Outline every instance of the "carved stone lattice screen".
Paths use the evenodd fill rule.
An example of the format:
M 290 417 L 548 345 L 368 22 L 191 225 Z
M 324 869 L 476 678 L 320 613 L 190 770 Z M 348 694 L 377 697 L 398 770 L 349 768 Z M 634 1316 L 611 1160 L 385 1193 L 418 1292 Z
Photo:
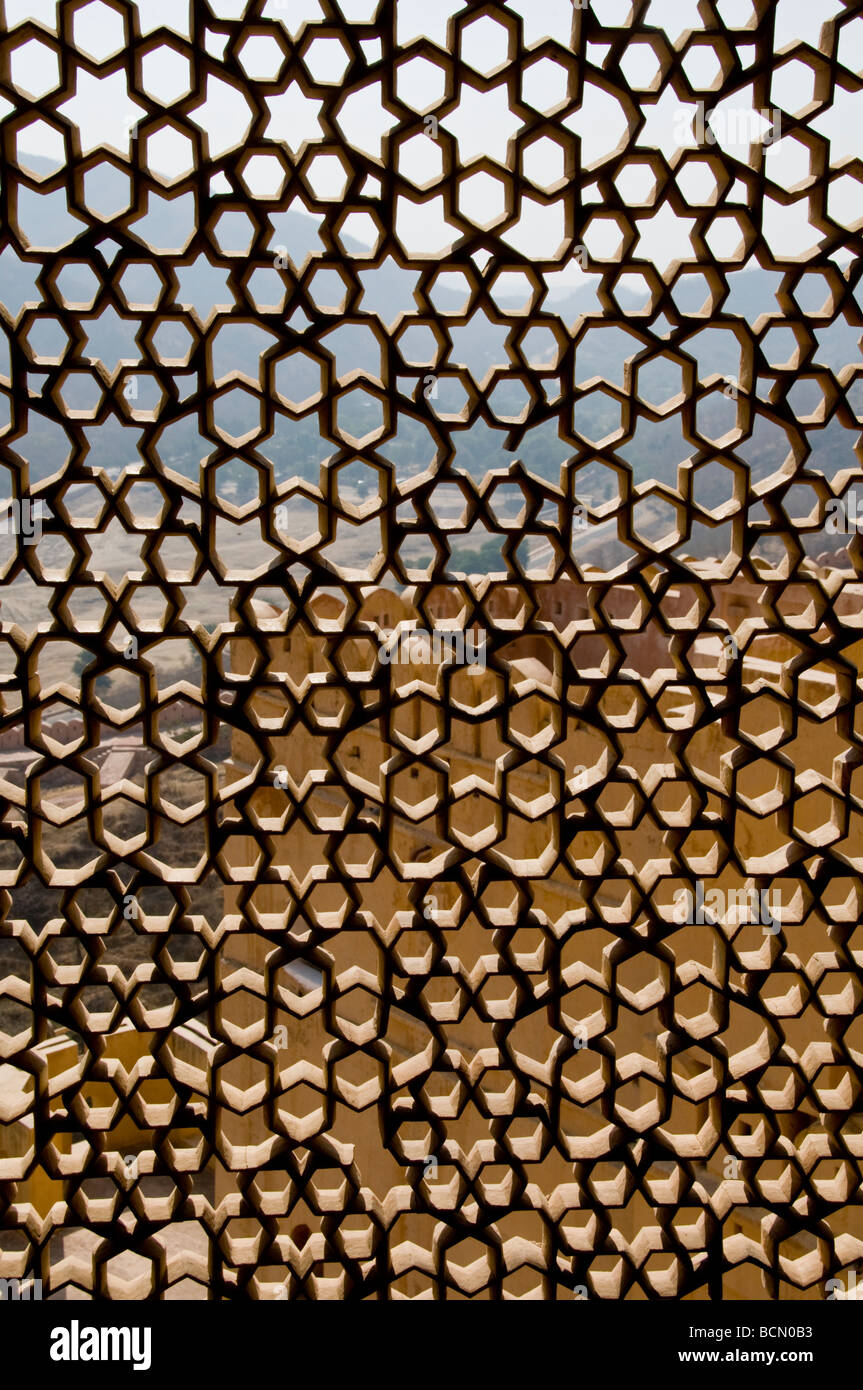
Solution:
M 863 16 L 844 0 L 515 0 L 501 5 L 438 0 L 62 0 L 6 0 L 0 64 L 0 397 L 3 528 L 0 534 L 0 959 L 0 1277 L 43 1279 L 44 1298 L 820 1298 L 863 1257 L 860 1094 L 863 825 L 863 507 L 861 295 Z

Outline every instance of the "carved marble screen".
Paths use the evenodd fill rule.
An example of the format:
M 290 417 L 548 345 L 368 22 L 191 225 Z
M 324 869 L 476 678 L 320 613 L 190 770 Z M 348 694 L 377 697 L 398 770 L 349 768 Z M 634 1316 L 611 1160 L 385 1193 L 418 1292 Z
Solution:
M 0 1277 L 42 1279 L 45 1297 L 127 1299 L 820 1298 L 863 1257 L 861 1170 L 863 811 L 863 299 L 861 295 L 863 16 L 848 0 L 265 0 L 4 0 L 0 63 L 0 959 Z

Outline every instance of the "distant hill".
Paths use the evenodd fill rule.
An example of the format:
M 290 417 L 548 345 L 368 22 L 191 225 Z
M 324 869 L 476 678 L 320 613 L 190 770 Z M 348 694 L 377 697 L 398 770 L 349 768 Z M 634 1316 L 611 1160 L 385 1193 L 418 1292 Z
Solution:
M 621 406 L 592 379 L 602 378 L 624 392 L 628 360 L 651 345 L 654 354 L 639 368 L 638 392 L 657 405 L 681 391 L 680 367 L 645 330 L 638 297 L 628 290 L 617 293 L 627 326 L 603 322 L 592 276 L 578 286 L 550 291 L 542 310 L 580 335 L 575 349 L 573 430 L 583 440 L 582 455 L 621 428 Z M 525 401 L 519 383 L 503 381 L 491 400 L 498 422 L 451 429 L 456 465 L 476 479 L 519 458 L 538 477 L 558 483 L 561 466 L 580 451 L 560 438 L 553 405 L 552 357 L 540 348 L 530 359 L 552 389 L 552 403 L 538 406 L 525 423 L 513 424 Z M 333 355 L 333 370 L 342 378 L 351 371 L 379 372 L 380 350 L 368 328 L 328 318 L 314 337 L 298 303 L 262 315 L 267 328 L 237 323 L 212 338 L 217 378 L 242 370 L 255 377 L 263 353 L 304 346 Z M 681 348 L 696 359 L 699 380 L 718 379 L 717 390 L 697 408 L 698 427 L 716 441 L 735 426 L 737 406 L 731 395 L 741 371 L 739 343 L 713 319 L 705 329 L 694 316 Z M 286 251 L 295 273 L 309 257 L 327 258 L 317 219 L 294 209 L 272 213 L 259 204 L 262 232 L 253 258 L 265 280 L 253 286 L 257 299 L 277 303 L 286 284 L 266 259 Z M 641 414 L 630 438 L 613 446 L 639 484 L 651 478 L 676 487 L 681 466 L 698 452 L 683 436 L 679 411 L 654 421 Z M 434 304 L 453 340 L 453 359 L 468 366 L 478 385 L 493 367 L 508 362 L 503 342 L 510 327 L 478 309 L 466 325 L 455 319 L 465 296 L 445 282 L 434 287 Z M 322 435 L 316 412 L 297 420 L 277 409 L 273 431 L 253 445 L 272 465 L 277 485 L 295 475 L 317 484 L 321 466 L 338 446 Z M 420 313 L 410 289 L 411 276 L 389 259 L 377 268 L 369 265 L 369 248 L 347 235 L 341 239 L 365 288 L 355 317 L 376 313 L 389 325 L 403 312 Z M 181 406 L 196 382 L 178 366 L 175 375 L 181 402 L 166 409 L 158 451 L 163 463 L 193 481 L 216 445 L 201 435 L 197 414 Z M 428 468 L 437 453 L 434 417 L 405 397 L 393 435 L 377 448 L 403 483 Z M 193 198 L 189 196 L 152 199 L 146 215 L 130 223 L 125 232 L 127 258 L 147 259 L 141 235 L 161 247 L 188 247 L 195 230 Z M 89 464 L 114 475 L 137 458 L 142 425 L 113 417 L 102 425 L 85 427 Z M 731 271 L 724 312 L 753 323 L 760 314 L 777 312 L 780 275 L 758 269 Z M 181 300 L 206 320 L 213 306 L 233 301 L 224 269 L 199 256 L 178 270 Z M 91 338 L 86 347 L 112 371 L 119 361 L 135 359 L 133 312 L 88 318 L 85 308 L 80 315 Z M 15 448 L 31 465 L 31 483 L 59 468 L 65 446 L 62 428 L 41 416 L 34 401 L 27 436 Z M 793 442 L 783 427 L 759 416 L 754 436 L 735 449 L 758 483 L 777 471 Z M 853 465 L 856 434 L 834 419 L 826 429 L 809 431 L 814 465 L 829 477 Z M 825 327 L 813 321 L 817 361 L 836 367 L 862 358 L 858 330 L 842 320 Z M 33 245 L 49 246 L 57 231 L 57 199 L 27 192 L 18 208 L 19 223 Z M 236 439 L 259 426 L 259 411 L 249 394 L 237 390 L 219 400 L 217 422 Z M 87 175 L 86 196 L 93 207 L 109 208 L 123 202 L 114 167 L 100 164 Z M 717 465 L 698 470 L 694 496 L 702 507 L 718 507 L 728 499 L 728 472 Z M 695 316 L 707 297 L 706 284 L 695 265 L 673 292 L 679 311 Z M 68 300 L 89 304 L 95 291 L 87 265 L 73 262 L 63 270 L 62 289 Z M 351 401 L 350 432 L 360 438 L 380 422 L 380 408 L 373 397 L 355 393 Z M 21 266 L 12 256 L 0 256 L 0 303 L 21 303 Z M 395 368 L 405 393 L 413 393 L 432 368 L 405 363 Z M 596 506 L 616 495 L 613 473 L 593 478 L 587 505 Z M 254 479 L 239 448 L 232 482 L 239 502 Z M 445 366 L 432 409 L 458 411 Z M 162 330 L 161 349 L 183 356 L 185 333 L 176 324 Z M 250 240 L 248 218 L 238 213 L 224 231 L 236 247 Z M 108 266 L 118 264 L 122 232 L 113 224 L 105 228 Z M 319 371 L 312 361 L 298 365 L 296 357 L 288 370 L 304 372 L 309 394 L 319 386 Z M 146 300 L 146 267 L 137 268 L 128 282 L 136 297 Z M 37 175 L 53 172 L 51 161 L 28 155 L 27 164 Z M 519 301 L 500 298 L 500 311 L 513 314 Z M 146 364 L 142 362 L 140 388 L 146 399 Z M 579 319 L 597 317 L 586 333 Z

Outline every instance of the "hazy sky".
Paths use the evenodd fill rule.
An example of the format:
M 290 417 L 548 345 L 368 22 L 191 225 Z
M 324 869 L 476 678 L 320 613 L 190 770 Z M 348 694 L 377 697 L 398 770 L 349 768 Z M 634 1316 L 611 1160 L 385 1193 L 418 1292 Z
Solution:
M 81 69 L 75 96 L 60 107 L 79 127 L 84 152 L 104 146 L 128 154 L 131 125 L 144 113 L 130 98 L 121 72 L 100 80 Z M 502 163 L 520 121 L 510 113 L 502 78 L 488 93 L 464 84 L 459 108 L 440 122 L 457 139 L 462 168 L 483 153 Z M 649 255 L 662 270 L 675 258 L 694 259 L 687 221 L 650 206 L 651 182 L 633 168 L 618 184 L 639 228 L 637 255 Z M 588 168 L 612 154 L 627 132 L 627 111 L 615 97 L 597 84 L 587 84 L 583 106 L 561 124 L 582 140 L 582 160 Z M 252 115 L 243 97 L 214 74 L 208 78 L 206 101 L 190 118 L 207 132 L 211 157 L 219 158 L 245 136 Z M 438 254 L 458 234 L 446 220 L 441 197 L 419 205 L 400 199 L 395 229 L 411 254 Z M 501 234 L 516 250 L 537 256 L 553 256 L 564 235 L 564 200 L 546 206 L 527 195 L 518 226 Z M 698 112 L 667 87 L 648 115 L 638 146 L 660 148 L 669 159 L 678 148 L 696 145 L 690 124 Z M 375 83 L 349 99 L 338 121 L 349 144 L 379 158 L 382 137 L 395 121 L 382 105 L 380 86 Z M 318 107 L 294 82 L 282 96 L 271 100 L 266 140 L 283 143 L 295 153 L 303 139 L 319 140 Z M 778 0 L 775 8 L 776 52 L 800 39 L 816 46 L 822 24 L 844 10 L 840 0 Z M 836 87 L 834 105 L 811 124 L 831 141 L 831 164 L 837 166 L 855 154 L 863 115 L 863 94 Z M 764 234 L 779 256 L 811 252 L 819 241 L 809 222 L 803 193 L 790 207 L 767 203 Z M 741 90 L 711 122 L 719 147 L 741 159 L 766 123 L 759 120 L 751 88 Z M 572 21 L 572 0 L 508 0 L 505 7 L 521 15 L 528 47 L 549 36 L 566 45 Z M 422 35 L 444 46 L 447 18 L 463 8 L 456 0 L 398 0 L 398 39 L 403 43 Z M 12 56 L 12 81 L 23 91 L 48 100 L 58 81 L 56 58 L 36 39 Z M 99 59 L 123 46 L 121 18 L 95 0 L 75 21 L 76 41 Z M 147 94 L 167 109 L 187 92 L 188 64 L 180 55 L 154 53 L 143 68 Z M 398 76 L 399 97 L 421 114 L 435 110 L 441 91 L 441 71 L 432 62 L 415 57 Z M 460 194 L 464 214 L 487 225 L 503 215 L 502 183 L 488 174 L 464 178 Z M 803 108 L 812 96 L 812 69 L 791 58 L 776 71 L 769 100 L 789 113 Z M 151 169 L 169 181 L 183 176 L 192 147 L 179 129 L 147 140 L 146 156 Z M 493 20 L 479 18 L 467 41 L 466 58 L 489 74 L 506 61 L 506 34 Z M 788 190 L 809 174 L 808 153 L 788 136 L 771 145 L 766 158 L 769 177 Z M 663 27 L 672 43 L 689 28 L 701 28 L 697 0 L 652 0 L 646 22 Z M 524 92 L 525 103 L 553 113 L 561 98 L 561 69 L 546 60 L 527 69 Z M 744 211 L 748 198 L 743 184 L 731 188 L 718 215 L 710 249 L 731 258 L 741 237 L 733 211 Z M 190 9 L 179 0 L 143 0 L 137 5 L 144 33 L 163 25 L 188 37 Z M 540 187 L 554 187 L 563 173 L 561 147 L 548 140 L 531 147 L 526 175 Z M 322 18 L 317 0 L 268 0 L 265 12 L 295 36 L 303 24 Z M 340 85 L 346 57 L 337 40 L 320 38 L 308 60 L 317 80 Z M 432 138 L 417 136 L 401 158 L 414 180 L 434 179 L 441 155 Z M 38 120 L 19 136 L 19 149 L 63 162 L 62 146 L 56 129 Z M 29 18 L 56 29 L 56 0 L 5 0 L 10 30 Z M 723 21 L 740 29 L 739 51 L 744 67 L 755 58 L 744 29 L 752 16 L 751 0 L 717 0 Z M 633 89 L 650 85 L 656 61 L 648 44 L 632 43 L 623 64 Z M 831 186 L 830 212 L 837 219 L 860 219 L 859 185 L 847 176 Z M 270 77 L 274 43 L 252 35 L 240 56 L 251 77 Z M 585 201 L 596 200 L 599 217 L 587 239 L 590 256 L 614 256 L 617 238 L 602 223 L 599 193 L 586 188 Z M 689 80 L 708 97 L 716 66 L 708 50 L 699 50 L 685 60 Z M 840 60 L 863 73 L 863 18 L 858 18 L 840 48 Z M 315 165 L 323 197 L 339 200 L 343 175 L 330 157 Z M 606 26 L 627 23 L 629 0 L 589 0 L 594 12 Z M 689 201 L 709 198 L 711 181 L 707 164 L 690 170 L 681 184 Z M 378 0 L 340 0 L 346 19 L 373 20 Z M 245 0 L 207 0 L 216 20 L 242 16 Z M 217 61 L 224 42 L 215 31 L 206 44 Z M 605 53 L 594 44 L 587 55 L 598 65 Z M 266 193 L 267 160 L 256 170 Z M 582 272 L 572 263 L 566 274 L 577 281 Z M 379 45 L 372 39 L 366 53 L 374 60 Z M 13 109 L 3 103 L 0 119 Z

